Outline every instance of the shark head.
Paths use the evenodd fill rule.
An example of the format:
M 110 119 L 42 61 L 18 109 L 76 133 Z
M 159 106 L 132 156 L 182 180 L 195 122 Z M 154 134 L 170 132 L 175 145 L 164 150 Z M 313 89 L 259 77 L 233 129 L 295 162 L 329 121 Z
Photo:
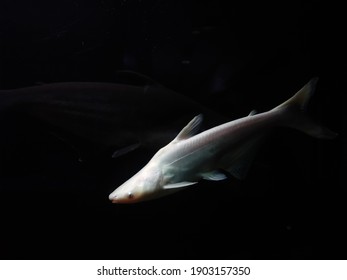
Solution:
M 117 188 L 109 195 L 109 199 L 114 203 L 135 203 L 151 199 L 157 196 L 158 193 L 160 193 L 162 177 L 160 169 L 154 166 L 148 164 L 144 167 L 136 174 Z

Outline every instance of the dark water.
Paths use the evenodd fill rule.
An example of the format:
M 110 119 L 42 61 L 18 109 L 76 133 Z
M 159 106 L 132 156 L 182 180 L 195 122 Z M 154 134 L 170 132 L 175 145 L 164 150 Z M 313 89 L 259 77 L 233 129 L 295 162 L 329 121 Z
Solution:
M 246 180 L 241 182 L 234 179 L 217 183 L 203 182 L 197 186 L 159 200 L 133 205 L 112 205 L 107 196 L 113 189 L 135 173 L 150 159 L 154 151 L 141 149 L 117 159 L 111 159 L 112 151 L 105 150 L 100 154 L 98 148 L 78 136 L 72 145 L 48 126 L 26 116 L 22 110 L 1 113 L 0 210 L 1 259 L 268 259 L 346 259 L 346 181 L 343 171 L 346 167 L 344 98 L 346 70 L 340 30 L 342 24 L 337 7 L 324 6 L 308 1 L 293 1 L 271 5 L 224 1 L 104 1 L 6 1 L 0 4 L 0 86 L 3 90 L 57 82 L 116 82 L 120 80 L 133 84 L 140 83 L 137 77 L 118 78 L 117 70 L 129 70 L 145 74 L 164 86 L 194 100 L 217 113 L 212 117 L 217 123 L 217 115 L 229 120 L 247 115 L 252 109 L 267 110 L 285 100 L 314 76 L 320 77 L 316 93 L 309 107 L 309 114 L 340 134 L 337 139 L 330 141 L 317 140 L 290 129 L 276 129 L 261 150 Z M 174 108 L 168 108 L 172 114 L 155 116 L 163 124 L 176 118 L 188 122 L 189 118 Z M 158 112 L 163 101 L 154 100 L 153 104 L 146 105 L 143 112 Z M 78 159 L 75 144 L 91 152 L 82 163 Z M 124 111 L 132 111 L 131 101 L 120 105 Z M 124 127 L 130 126 L 128 118 L 120 119 Z M 97 125 L 111 127 L 101 121 Z

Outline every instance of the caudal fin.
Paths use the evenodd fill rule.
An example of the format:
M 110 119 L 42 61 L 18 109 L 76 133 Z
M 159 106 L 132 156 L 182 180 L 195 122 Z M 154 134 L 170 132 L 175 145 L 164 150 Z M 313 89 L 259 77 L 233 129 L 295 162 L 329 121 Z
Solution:
M 313 78 L 293 96 L 289 99 L 283 103 L 273 109 L 273 110 L 282 111 L 283 115 L 283 125 L 291 127 L 297 129 L 311 136 L 318 138 L 329 139 L 334 139 L 338 134 L 325 127 L 320 125 L 315 122 L 305 114 L 306 108 L 309 101 L 314 92 L 318 79 L 319 78 Z
M 15 93 L 10 90 L 0 90 L 0 113 L 6 110 L 12 106 L 16 103 L 17 97 L 16 93 Z

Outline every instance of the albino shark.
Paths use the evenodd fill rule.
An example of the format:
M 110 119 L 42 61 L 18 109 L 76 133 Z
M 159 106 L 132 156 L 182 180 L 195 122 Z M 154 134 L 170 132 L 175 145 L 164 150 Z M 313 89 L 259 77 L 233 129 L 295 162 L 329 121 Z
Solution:
M 212 128 L 197 134 L 202 121 L 202 115 L 198 115 L 186 125 L 173 141 L 159 150 L 143 168 L 109 195 L 109 199 L 114 203 L 135 203 L 164 196 L 198 183 L 202 179 L 216 181 L 223 180 L 228 177 L 221 170 L 226 171 L 240 179 L 244 178 L 249 167 L 260 139 L 269 129 L 279 126 L 292 127 L 314 137 L 329 139 L 334 138 L 337 134 L 315 123 L 304 114 L 306 106 L 313 93 L 318 79 L 314 78 L 301 89 L 292 97 L 280 105 L 269 111 L 257 114 L 254 110 L 247 116 Z

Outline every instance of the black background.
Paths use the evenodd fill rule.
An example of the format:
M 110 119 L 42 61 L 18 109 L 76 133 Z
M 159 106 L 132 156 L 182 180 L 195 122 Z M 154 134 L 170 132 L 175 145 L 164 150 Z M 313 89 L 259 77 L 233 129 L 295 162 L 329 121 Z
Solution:
M 320 77 L 316 93 L 309 107 L 309 114 L 339 134 L 339 138 L 331 141 L 316 140 L 290 129 L 280 129 L 274 132 L 260 152 L 246 180 L 241 182 L 231 178 L 227 181 L 215 183 L 203 182 L 198 186 L 159 200 L 135 205 L 113 205 L 108 200 L 108 195 L 113 189 L 113 178 L 118 184 L 133 175 L 151 156 L 136 153 L 123 159 L 98 161 L 87 165 L 78 165 L 55 139 L 41 132 L 39 128 L 25 130 L 15 116 L 2 120 L 2 135 L 14 133 L 16 140 L 1 148 L 11 150 L 12 163 L 11 167 L 2 165 L 0 203 L 1 259 L 273 259 L 346 259 L 346 181 L 343 171 L 346 167 L 344 143 L 346 118 L 343 114 L 344 81 L 346 76 L 343 41 L 344 34 L 340 7 L 322 5 L 313 1 L 281 1 L 276 4 L 250 3 L 243 1 L 90 1 L 2 1 L 0 5 L 0 89 L 10 89 L 40 84 L 71 81 L 114 82 L 118 70 L 130 70 L 145 74 L 162 84 L 205 105 L 230 119 L 241 117 L 253 109 L 261 111 L 268 110 L 290 96 L 314 76 Z M 57 146 L 63 150 L 58 153 L 50 149 Z M 111 174 L 116 170 L 118 175 L 114 179 Z M 24 129 L 18 133 L 16 126 Z

